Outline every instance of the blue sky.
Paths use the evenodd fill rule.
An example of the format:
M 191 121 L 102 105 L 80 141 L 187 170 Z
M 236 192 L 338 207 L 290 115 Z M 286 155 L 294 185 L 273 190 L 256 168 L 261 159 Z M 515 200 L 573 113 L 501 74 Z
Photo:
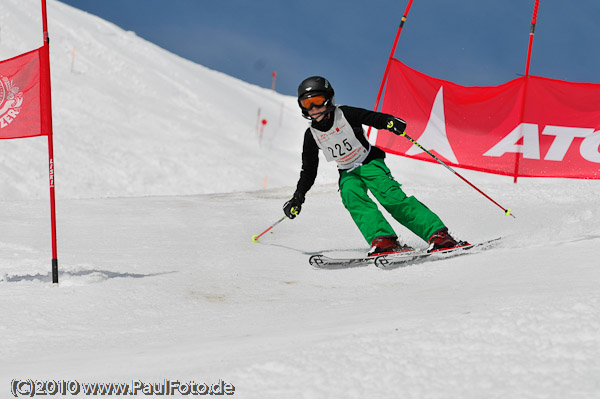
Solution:
M 271 87 L 273 70 L 278 72 L 276 91 L 294 96 L 298 85 L 305 77 L 319 74 L 328 78 L 336 91 L 336 102 L 372 109 L 400 21 L 408 1 L 375 0 L 313 1 L 255 0 L 60 0 L 65 3 L 106 19 L 170 51 L 200 64 L 263 87 Z M 524 73 L 534 0 L 414 0 L 394 56 L 412 67 L 432 76 L 468 86 L 501 84 Z M 541 0 L 532 54 L 531 74 L 564 80 L 600 83 L 600 61 L 598 20 L 600 16 L 600 0 L 581 0 L 570 2 L 559 0 Z

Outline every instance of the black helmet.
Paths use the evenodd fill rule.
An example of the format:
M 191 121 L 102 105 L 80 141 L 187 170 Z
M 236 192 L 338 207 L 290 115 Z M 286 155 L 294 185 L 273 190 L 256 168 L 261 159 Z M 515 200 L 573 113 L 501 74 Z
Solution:
M 302 111 L 303 116 L 306 118 L 311 119 L 306 109 L 301 104 L 301 100 L 320 95 L 324 96 L 326 99 L 326 107 L 327 105 L 326 113 L 330 112 L 334 109 L 335 103 L 334 97 L 335 93 L 330 83 L 326 78 L 319 76 L 314 76 L 306 79 L 298 86 L 298 103 Z

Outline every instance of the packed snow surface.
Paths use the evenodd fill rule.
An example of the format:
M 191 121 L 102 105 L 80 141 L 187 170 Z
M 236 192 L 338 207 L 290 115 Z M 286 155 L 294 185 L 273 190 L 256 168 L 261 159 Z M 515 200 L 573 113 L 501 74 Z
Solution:
M 257 244 L 250 240 L 282 217 L 281 207 L 293 192 L 299 171 L 302 133 L 306 126 L 293 98 L 244 83 L 171 54 L 107 22 L 53 0 L 48 0 L 52 68 L 60 285 L 52 285 L 46 138 L 0 141 L 0 316 L 0 397 L 12 397 L 13 380 L 150 383 L 168 380 L 211 384 L 223 381 L 235 387 L 234 398 L 600 398 L 600 270 L 596 253 L 600 246 L 598 181 L 520 179 L 517 185 L 508 178 L 461 171 L 467 178 L 516 215 L 514 219 L 441 166 L 390 156 L 387 162 L 403 188 L 439 214 L 456 237 L 474 242 L 503 236 L 498 247 L 481 253 L 386 271 L 371 267 L 327 271 L 310 268 L 307 257 L 317 252 L 340 257 L 362 255 L 368 248 L 342 205 L 337 191 L 335 167 L 322 161 L 320 175 L 298 218 L 281 222 Z M 3 0 L 0 4 L 1 60 L 41 46 L 41 22 L 39 1 Z M 406 243 L 422 248 L 426 244 L 397 224 L 393 224 Z

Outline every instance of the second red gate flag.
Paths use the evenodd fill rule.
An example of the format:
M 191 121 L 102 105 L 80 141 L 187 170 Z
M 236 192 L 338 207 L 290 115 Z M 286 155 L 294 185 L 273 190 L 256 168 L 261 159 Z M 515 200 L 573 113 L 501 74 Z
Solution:
M 534 177 L 563 177 L 600 179 L 600 84 L 566 82 L 534 76 L 518 78 L 499 86 L 487 87 L 467 87 L 427 76 L 394 59 L 391 64 L 382 111 L 402 117 L 408 122 L 407 133 L 450 165 L 476 170 L 513 176 L 515 169 L 515 159 L 519 155 L 518 176 Z M 385 131 L 379 131 L 376 144 L 388 152 L 431 162 L 430 157 L 406 140 Z

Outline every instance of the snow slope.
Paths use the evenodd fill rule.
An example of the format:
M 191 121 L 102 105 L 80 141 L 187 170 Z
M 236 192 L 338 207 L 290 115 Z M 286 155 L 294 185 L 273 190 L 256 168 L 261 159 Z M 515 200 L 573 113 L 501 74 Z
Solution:
M 178 57 L 103 20 L 55 1 L 48 1 L 49 34 L 51 38 L 51 70 L 52 74 L 57 194 L 64 198 L 191 194 L 259 189 L 264 187 L 266 177 L 268 186 L 290 185 L 290 175 L 295 180 L 300 159 L 301 134 L 307 123 L 299 114 L 295 99 L 246 83 Z M 0 142 L 0 151 L 5 154 L 0 161 L 0 170 L 5 175 L 17 172 L 26 179 L 12 179 L 0 188 L 0 199 L 43 198 L 47 195 L 47 147 L 45 138 Z M 0 6 L 2 28 L 0 58 L 5 59 L 42 46 L 40 1 L 4 0 Z M 259 110 L 261 119 L 268 120 L 260 141 Z
M 418 197 L 441 216 L 457 237 L 470 240 L 504 237 L 499 248 L 479 254 L 386 271 L 372 267 L 324 272 L 308 267 L 308 255 L 319 252 L 344 256 L 363 254 L 367 247 L 338 199 L 334 166 L 322 164 L 320 177 L 297 220 L 285 220 L 256 245 L 249 240 L 282 216 L 281 205 L 292 194 L 299 169 L 300 136 L 306 122 L 298 115 L 294 99 L 247 84 L 176 57 L 104 21 L 54 1 L 49 1 L 56 142 L 60 286 L 50 285 L 50 233 L 47 204 L 45 139 L 0 141 L 0 316 L 0 397 L 9 397 L 13 379 L 65 380 L 82 382 L 160 382 L 166 379 L 212 383 L 222 380 L 235 386 L 235 398 L 600 398 L 600 273 L 595 253 L 600 243 L 597 181 L 523 179 L 516 185 L 506 178 L 464 171 L 464 175 L 506 207 L 511 207 L 517 219 L 511 218 L 441 166 L 393 157 L 388 162 L 407 193 Z M 28 32 L 39 24 L 37 1 L 5 0 L 0 3 L 1 55 L 4 59 L 42 44 Z M 268 121 L 261 145 L 256 135 L 257 108 Z M 409 245 L 425 245 L 394 223 Z M 76 47 L 75 72 L 70 72 L 72 48 Z

